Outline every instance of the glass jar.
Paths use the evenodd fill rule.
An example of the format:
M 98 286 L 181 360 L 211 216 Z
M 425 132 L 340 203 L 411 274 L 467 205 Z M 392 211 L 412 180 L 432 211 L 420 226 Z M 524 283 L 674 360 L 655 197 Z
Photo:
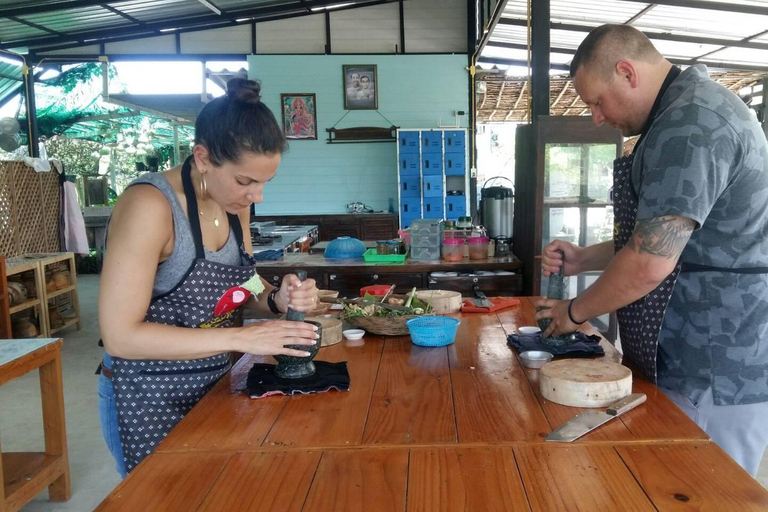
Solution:
M 448 230 L 456 228 L 456 221 L 452 220 L 445 220 L 443 229 L 446 230 Z
M 442 256 L 443 260 L 453 262 L 459 262 L 463 260 L 463 256 L 464 240 L 456 238 L 443 239 L 442 248 Z
M 496 245 L 495 252 L 497 257 L 508 256 L 510 251 L 509 238 L 505 236 L 496 237 Z
M 402 253 L 400 253 L 399 242 L 396 240 L 389 240 L 391 241 L 387 241 L 388 249 L 388 254 L 391 255 L 397 255 Z
M 472 229 L 472 222 L 471 217 L 467 216 L 462 216 L 461 218 L 460 216 L 456 225 L 458 229 Z
M 376 242 L 377 246 L 377 254 L 380 255 L 386 255 L 390 254 L 388 241 L 378 241 Z
M 487 259 L 487 255 L 489 242 L 489 237 L 471 237 L 467 240 L 469 248 L 469 256 L 470 260 L 482 260 Z

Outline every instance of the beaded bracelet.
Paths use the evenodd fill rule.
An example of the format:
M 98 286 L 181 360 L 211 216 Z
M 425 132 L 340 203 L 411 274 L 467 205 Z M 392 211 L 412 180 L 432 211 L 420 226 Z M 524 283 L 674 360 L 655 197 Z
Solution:
M 572 311 L 571 311 L 573 303 L 575 299 L 574 297 L 569 303 L 568 310 L 568 315 L 571 322 L 577 325 L 581 325 L 586 322 L 586 320 L 579 322 L 574 319 L 572 315 Z
M 280 288 L 276 286 L 268 295 L 267 300 L 267 304 L 270 310 L 273 314 L 278 315 L 282 314 L 276 303 L 275 298 L 276 294 L 279 292 Z

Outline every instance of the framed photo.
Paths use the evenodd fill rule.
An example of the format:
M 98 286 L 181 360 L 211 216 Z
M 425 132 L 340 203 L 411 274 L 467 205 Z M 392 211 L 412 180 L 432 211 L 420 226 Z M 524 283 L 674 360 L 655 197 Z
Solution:
M 377 65 L 343 65 L 344 107 L 347 110 L 374 110 L 378 109 Z
M 283 123 L 284 134 L 287 139 L 292 139 L 317 140 L 317 128 L 316 95 L 312 93 L 289 93 L 287 94 L 281 94 L 281 99 Z

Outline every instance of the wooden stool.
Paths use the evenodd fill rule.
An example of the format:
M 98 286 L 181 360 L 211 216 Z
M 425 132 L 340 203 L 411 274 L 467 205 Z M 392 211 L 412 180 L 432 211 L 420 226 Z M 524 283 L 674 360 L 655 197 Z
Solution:
M 0 386 L 35 369 L 39 369 L 42 403 L 45 445 L 45 453 L 0 452 L 0 482 L 5 482 L 0 487 L 0 512 L 16 512 L 47 486 L 51 501 L 67 501 L 71 494 L 67 447 L 62 378 L 61 355 L 62 339 L 36 338 L 32 339 L 0 340 Z

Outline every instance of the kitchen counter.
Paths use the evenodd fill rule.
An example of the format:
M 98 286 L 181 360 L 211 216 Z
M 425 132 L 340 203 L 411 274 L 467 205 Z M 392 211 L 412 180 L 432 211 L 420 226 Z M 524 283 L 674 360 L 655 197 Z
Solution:
M 501 296 L 520 295 L 522 288 L 521 263 L 514 254 L 483 260 L 464 260 L 460 262 L 448 262 L 440 260 L 412 260 L 408 258 L 404 263 L 367 263 L 362 259 L 327 259 L 321 254 L 294 253 L 285 255 L 281 260 L 259 262 L 256 267 L 260 275 L 273 285 L 279 285 L 284 275 L 300 269 L 306 271 L 309 277 L 317 282 L 319 288 L 339 291 L 342 296 L 357 296 L 361 287 L 376 284 L 396 284 L 396 293 L 405 292 L 414 287 L 422 289 L 438 289 L 459 291 L 466 296 L 473 296 L 473 286 L 477 286 L 488 295 Z M 454 276 L 445 273 L 459 274 Z
M 571 443 L 547 443 L 544 436 L 584 409 L 559 405 L 542 398 L 538 387 L 539 370 L 523 369 L 515 352 L 506 345 L 505 333 L 534 323 L 534 305 L 523 297 L 520 306 L 491 314 L 455 314 L 461 321 L 455 343 L 447 347 L 423 348 L 412 345 L 409 337 L 366 336 L 358 346 L 344 342 L 320 349 L 317 360 L 347 363 L 351 379 L 350 391 L 252 400 L 242 394 L 230 394 L 229 374 L 220 380 L 146 460 L 107 497 L 97 510 L 312 511 L 364 510 L 368 512 L 555 510 L 767 510 L 768 491 L 736 464 L 654 385 L 635 374 L 633 392 L 647 394 L 647 402 Z M 617 361 L 621 355 L 603 339 L 607 360 Z M 591 334 L 595 331 L 585 323 L 581 330 Z M 272 357 L 259 360 L 273 364 Z

